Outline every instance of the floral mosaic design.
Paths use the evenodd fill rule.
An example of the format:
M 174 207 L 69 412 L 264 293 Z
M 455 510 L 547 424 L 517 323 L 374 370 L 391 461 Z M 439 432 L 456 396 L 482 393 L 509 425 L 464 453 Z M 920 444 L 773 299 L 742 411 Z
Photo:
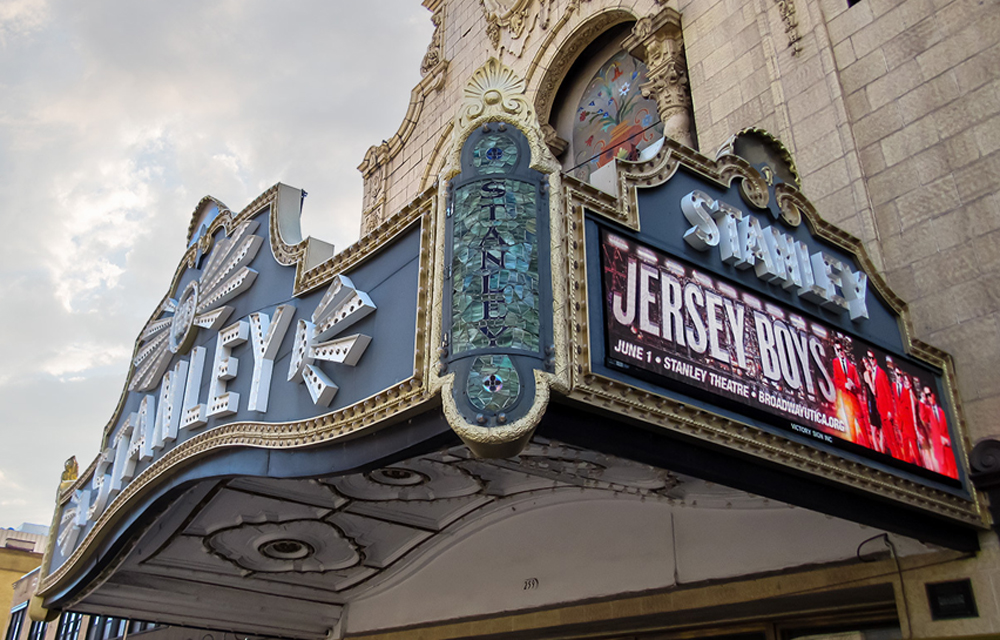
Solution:
M 518 150 L 515 142 L 510 136 L 502 134 L 491 134 L 483 137 L 477 144 L 472 153 L 473 157 L 473 166 L 482 174 L 508 173 L 516 168 L 518 157 Z
M 536 186 L 530 182 L 508 179 L 487 179 L 465 185 L 455 190 L 453 211 L 452 310 L 452 350 L 455 354 L 475 349 L 497 347 L 538 351 L 540 338 L 538 255 L 536 231 Z
M 497 412 L 507 410 L 517 401 L 521 388 L 519 376 L 510 358 L 504 355 L 477 356 L 472 366 L 467 383 L 467 394 L 471 404 L 481 411 Z
M 597 73 L 588 85 L 578 105 L 573 135 L 573 146 L 577 167 L 573 174 L 586 181 L 593 171 L 614 159 L 637 160 L 641 151 L 655 141 L 663 137 L 663 125 L 659 118 L 655 101 L 641 96 L 640 86 L 647 82 L 647 70 L 645 64 L 623 51 L 611 58 Z

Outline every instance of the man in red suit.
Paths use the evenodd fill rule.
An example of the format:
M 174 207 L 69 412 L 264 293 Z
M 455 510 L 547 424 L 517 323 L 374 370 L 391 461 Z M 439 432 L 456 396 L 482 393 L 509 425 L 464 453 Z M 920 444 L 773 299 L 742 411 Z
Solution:
M 895 381 L 893 385 L 893 392 L 897 417 L 896 421 L 902 450 L 902 459 L 913 464 L 921 464 L 917 448 L 916 423 L 916 399 L 908 375 L 898 368 L 895 371 Z
M 924 414 L 923 420 L 927 426 L 930 444 L 930 448 L 933 458 L 933 470 L 957 479 L 957 470 L 946 419 L 944 412 L 937 402 L 934 393 L 930 388 L 925 386 L 923 390 L 923 395 L 927 402 L 921 404 L 921 410 Z
M 868 413 L 872 431 L 873 448 L 881 452 L 898 457 L 898 441 L 896 437 L 894 425 L 894 411 L 890 381 L 885 371 L 878 363 L 873 352 L 869 349 L 864 360 L 865 370 L 864 375 L 869 409 Z
M 860 397 L 862 392 L 861 383 L 856 367 L 851 358 L 846 355 L 844 345 L 839 341 L 834 343 L 835 358 L 832 364 L 833 368 L 833 380 L 836 391 L 837 415 L 847 426 L 846 438 L 857 444 L 870 448 L 871 444 L 865 424 Z

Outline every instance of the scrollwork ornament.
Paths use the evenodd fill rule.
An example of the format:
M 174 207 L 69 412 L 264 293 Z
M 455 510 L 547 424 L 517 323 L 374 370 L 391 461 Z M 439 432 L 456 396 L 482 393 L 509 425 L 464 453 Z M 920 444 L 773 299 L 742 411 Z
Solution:
M 556 0 L 540 0 L 539 15 L 539 25 L 542 30 L 547 30 L 550 24 L 552 11 L 552 7 Z
M 781 183 L 775 184 L 775 193 L 776 203 L 781 211 L 782 218 L 791 226 L 796 227 L 801 223 L 802 215 L 802 209 L 804 205 L 801 201 L 802 197 L 800 192 L 792 186 Z
M 526 21 L 527 21 L 527 8 L 513 14 L 510 19 L 510 24 L 509 28 L 514 39 L 518 39 L 523 35 Z
M 489 15 L 487 18 L 487 25 L 486 32 L 494 49 L 498 49 L 500 44 L 500 28 L 497 20 L 495 16 Z
M 648 16 L 644 16 L 637 21 L 633 27 L 632 32 L 636 37 L 641 39 L 646 37 L 652 33 L 652 19 Z
M 74 455 L 64 462 L 64 469 L 61 477 L 60 492 L 73 485 L 79 477 L 79 466 L 76 457 Z
M 533 0 L 480 0 L 480 5 L 487 23 L 486 32 L 494 49 L 499 49 L 502 30 L 508 29 L 513 39 L 518 39 L 524 34 L 525 26 L 528 21 L 528 13 Z M 542 0 L 543 5 L 548 0 Z
M 769 192 L 765 180 L 756 172 L 751 172 L 751 175 L 744 175 L 740 185 L 740 192 L 742 197 L 751 205 L 761 209 L 766 208 L 769 200 Z
M 425 76 L 440 63 L 443 58 L 443 34 L 444 8 L 442 7 L 432 14 L 431 20 L 435 27 L 430 43 L 421 64 L 420 72 L 422 76 Z

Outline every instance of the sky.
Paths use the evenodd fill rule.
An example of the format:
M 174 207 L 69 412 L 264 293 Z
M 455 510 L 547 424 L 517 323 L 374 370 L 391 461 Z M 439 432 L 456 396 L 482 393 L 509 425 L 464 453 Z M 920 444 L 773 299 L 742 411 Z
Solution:
M 368 147 L 394 135 L 403 117 L 434 27 L 419 0 L 285 0 L 173 0 L 164 3 L 127 0 L 0 0 L 0 303 L 0 527 L 15 527 L 24 522 L 50 524 L 63 462 L 75 454 L 82 470 L 97 456 L 102 433 L 121 394 L 136 336 L 164 294 L 185 248 L 185 237 L 193 209 L 204 195 L 213 195 L 237 212 L 278 181 L 307 190 L 302 231 L 344 249 L 358 238 L 362 188 L 358 167 Z

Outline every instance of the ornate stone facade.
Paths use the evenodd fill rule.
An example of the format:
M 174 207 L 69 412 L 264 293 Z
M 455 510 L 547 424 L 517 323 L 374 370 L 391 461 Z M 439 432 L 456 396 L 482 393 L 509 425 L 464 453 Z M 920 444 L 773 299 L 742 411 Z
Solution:
M 691 99 L 680 14 L 675 10 L 668 8 L 651 17 L 647 16 L 638 20 L 632 30 L 632 36 L 624 42 L 624 47 L 637 57 L 645 60 L 649 69 L 649 80 L 642 88 L 643 95 L 656 100 L 666 136 L 690 147 L 696 147 L 691 110 Z
M 51 543 L 40 585 L 48 606 L 141 610 L 152 600 L 163 614 L 283 637 L 571 637 L 594 633 L 635 637 L 689 637 L 692 633 L 814 636 L 829 628 L 903 637 L 989 637 L 1000 632 L 1000 609 L 988 596 L 1000 582 L 996 500 L 1000 341 L 1000 174 L 999 25 L 994 7 L 964 0 L 880 2 L 679 0 L 425 0 L 435 28 L 403 123 L 363 158 L 362 239 L 339 253 L 297 233 L 301 192 L 278 184 L 237 214 L 209 197 L 197 206 L 177 279 L 252 218 L 262 221 L 275 272 L 290 266 L 281 305 L 312 295 L 339 304 L 300 318 L 303 336 L 324 333 L 323 320 L 375 308 L 350 301 L 338 275 L 361 273 L 385 292 L 365 328 L 390 343 L 377 365 L 402 360 L 399 370 L 341 370 L 344 389 L 308 418 L 244 417 L 161 446 L 90 522 L 79 507 L 129 442 L 110 422 L 98 457 L 81 474 L 68 464 L 60 489 L 56 530 L 81 529 L 64 554 Z M 704 303 L 702 347 L 730 327 L 779 318 L 791 341 L 806 333 L 807 315 L 815 342 L 784 342 L 781 348 L 821 367 L 834 332 L 865 333 L 838 315 L 864 273 L 877 316 L 873 348 L 902 360 L 884 428 L 904 431 L 903 412 L 923 409 L 903 392 L 904 367 L 920 368 L 952 411 L 947 439 L 914 419 L 912 440 L 925 450 L 954 450 L 951 476 L 855 442 L 832 446 L 796 421 L 779 425 L 747 398 L 722 400 L 710 389 L 665 383 L 649 345 L 681 309 L 679 276 L 689 279 L 687 307 L 697 307 L 702 249 L 718 246 L 730 290 L 748 316 L 721 302 Z M 657 106 L 648 123 L 627 122 L 646 134 L 662 122 L 663 136 L 584 175 L 576 174 L 575 126 L 631 96 L 643 72 L 642 94 Z M 193 322 L 168 298 L 137 345 L 138 387 L 152 397 L 171 354 L 188 350 Z M 610 279 L 634 293 L 632 366 L 609 353 Z M 968 580 L 977 596 L 978 615 L 935 620 L 925 585 Z M 312 338 L 271 354 L 291 361 L 287 382 L 297 384 Z M 145 350 L 169 322 L 176 349 Z M 829 287 L 801 280 L 803 268 L 826 277 Z M 846 403 L 829 378 L 838 423 Z M 617 273 L 600 261 L 614 247 L 618 240 Z M 262 343 L 266 328 L 258 322 L 248 343 Z M 596 70 L 618 82 L 590 86 Z M 613 66 L 627 53 L 646 63 Z M 687 219 L 690 233 L 667 233 Z M 218 380 L 236 376 L 220 362 Z M 154 350 L 165 362 L 142 364 Z

